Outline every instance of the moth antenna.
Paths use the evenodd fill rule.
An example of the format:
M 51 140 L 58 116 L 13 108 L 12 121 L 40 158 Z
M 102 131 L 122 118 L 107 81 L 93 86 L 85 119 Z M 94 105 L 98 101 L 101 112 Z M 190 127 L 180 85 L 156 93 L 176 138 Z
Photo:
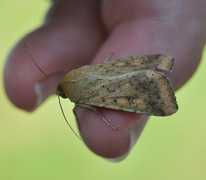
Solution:
M 25 47 L 27 51 L 27 52 L 31 58 L 31 59 L 36 66 L 47 79 L 49 81 L 55 86 L 57 86 L 57 84 L 49 78 L 39 66 L 34 59 L 26 43 L 24 42 L 23 42 Z
M 58 99 L 61 110 L 64 118 L 67 124 L 76 136 L 78 138 L 81 140 L 82 140 L 77 134 L 71 126 L 68 121 L 64 113 L 62 105 L 61 104 L 60 97 L 58 94 Z

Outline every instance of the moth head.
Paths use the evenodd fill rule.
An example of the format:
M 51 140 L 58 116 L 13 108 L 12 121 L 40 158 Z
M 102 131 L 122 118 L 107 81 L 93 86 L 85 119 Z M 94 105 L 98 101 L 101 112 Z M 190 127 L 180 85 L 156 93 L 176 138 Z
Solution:
M 56 93 L 57 95 L 62 97 L 63 98 L 67 98 L 67 97 L 64 92 L 60 85 L 58 85 L 56 89 Z

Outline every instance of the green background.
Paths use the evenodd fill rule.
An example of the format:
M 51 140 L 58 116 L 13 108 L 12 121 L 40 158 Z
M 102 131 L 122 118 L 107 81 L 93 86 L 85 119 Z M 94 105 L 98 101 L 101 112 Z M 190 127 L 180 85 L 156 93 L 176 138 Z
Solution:
M 154 179 L 162 180 L 160 179 L 202 180 L 206 178 L 206 120 L 205 116 L 206 112 L 205 98 L 206 88 L 206 49 L 201 63 L 197 71 L 190 81 L 176 93 L 180 109 L 175 115 L 165 118 L 161 118 L 151 117 L 138 142 L 128 157 L 121 162 L 116 163 L 105 160 L 91 152 L 82 142 L 77 139 L 69 128 L 65 123 L 60 110 L 56 96 L 54 96 L 48 99 L 39 109 L 32 113 L 28 113 L 14 107 L 7 97 L 3 87 L 3 70 L 6 58 L 13 45 L 24 35 L 41 24 L 45 14 L 50 5 L 49 0 L 24 0 L 16 1 L 0 0 L 0 20 L 1 24 L 0 33 L 0 67 L 1 69 L 0 90 L 0 180 L 28 180 L 79 179 L 101 180 L 110 179 L 117 179 L 121 180 L 130 179 L 142 179 L 147 180 Z M 70 122 L 74 126 L 74 117 L 71 110 L 73 104 L 64 101 L 63 105 Z

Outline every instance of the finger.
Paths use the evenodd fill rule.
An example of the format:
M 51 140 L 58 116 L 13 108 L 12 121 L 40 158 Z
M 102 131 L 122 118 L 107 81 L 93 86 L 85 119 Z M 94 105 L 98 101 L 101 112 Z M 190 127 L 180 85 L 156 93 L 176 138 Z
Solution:
M 55 85 L 48 81 L 45 76 L 41 73 L 31 60 L 31 58 L 24 47 L 23 42 L 26 42 L 28 48 L 36 62 L 49 78 L 58 83 L 62 76 L 72 69 L 87 64 L 91 59 L 97 49 L 104 38 L 104 34 L 101 27 L 98 14 L 97 14 L 99 3 L 94 0 L 85 3 L 85 1 L 78 1 L 72 0 L 73 1 L 62 0 L 60 1 L 55 1 L 48 14 L 44 25 L 22 39 L 14 48 L 11 52 L 7 60 L 6 67 L 5 65 L 4 79 L 6 91 L 11 101 L 18 107 L 28 111 L 32 110 L 42 103 L 49 95 L 55 91 Z
M 101 114 L 105 118 L 116 130 L 107 125 L 97 114 L 90 110 L 84 108 L 78 108 L 75 113 L 77 118 L 78 123 L 80 132 L 83 139 L 87 146 L 95 153 L 103 157 L 116 160 L 120 160 L 126 157 L 129 152 L 132 148 L 139 136 L 148 119 L 148 116 L 144 116 L 140 114 L 136 114 L 132 113 L 96 107 L 97 112 Z
M 105 1 L 103 15 L 105 24 L 109 32 L 111 32 L 110 36 L 100 49 L 92 64 L 96 64 L 104 61 L 111 52 L 114 52 L 112 59 L 115 59 L 135 55 L 150 54 L 165 53 L 175 57 L 175 67 L 173 72 L 168 75 L 175 89 L 179 88 L 191 77 L 198 65 L 204 44 L 206 35 L 204 31 L 205 27 L 203 20 L 202 13 L 198 14 L 194 13 L 199 9 L 193 9 L 193 5 L 190 4 L 189 10 L 192 10 L 194 19 L 187 19 L 189 11 L 183 12 L 177 11 L 173 8 L 168 11 L 171 5 L 168 7 L 158 9 L 159 5 L 153 9 L 154 5 L 149 4 L 141 11 L 135 11 L 136 7 L 134 1 L 125 5 L 124 1 Z M 141 133 L 146 122 L 142 115 L 120 111 L 104 109 L 98 108 L 98 112 L 113 126 L 120 130 L 116 131 L 106 125 L 102 119 L 92 112 L 88 110 L 82 109 L 77 112 L 81 135 L 88 147 L 97 154 L 107 158 L 117 158 L 126 156 Z M 184 9 L 184 4 L 180 4 L 176 2 L 180 9 Z M 147 5 L 141 1 L 143 3 L 136 3 L 139 5 Z M 186 27 L 187 32 L 184 32 Z M 138 13 L 136 17 L 135 12 Z
M 112 38 L 118 41 L 108 41 L 102 48 L 108 52 L 115 51 L 113 58 L 116 58 L 140 54 L 165 53 L 175 57 L 175 67 L 172 74 L 167 74 L 172 82 L 175 89 L 180 88 L 191 76 L 195 71 L 201 58 L 202 51 L 205 43 L 206 36 L 205 29 L 206 25 L 203 20 L 206 16 L 206 10 L 205 12 L 206 2 L 199 0 L 197 1 L 191 0 L 187 2 L 187 8 L 184 8 L 186 2 L 176 0 L 169 3 L 164 3 L 160 1 L 153 3 L 150 1 L 139 1 L 129 0 L 127 7 L 124 1 L 112 1 L 112 2 L 105 0 L 103 4 L 103 9 L 106 13 L 103 14 L 103 20 L 107 29 L 114 32 Z M 111 50 L 110 43 L 113 43 Z M 124 39 L 120 38 L 122 35 Z M 103 50 L 102 53 L 106 53 Z M 113 18 L 109 17 L 112 15 Z M 191 19 L 187 17 L 192 17 Z

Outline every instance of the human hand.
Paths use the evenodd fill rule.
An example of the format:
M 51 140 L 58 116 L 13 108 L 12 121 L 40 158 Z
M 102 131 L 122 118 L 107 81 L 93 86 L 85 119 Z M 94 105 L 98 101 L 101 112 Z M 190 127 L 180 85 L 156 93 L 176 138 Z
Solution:
M 39 71 L 30 60 L 23 45 L 23 41 L 27 43 L 37 63 L 49 77 L 57 82 L 68 72 L 83 65 L 102 63 L 111 52 L 114 52 L 112 59 L 127 57 L 135 55 L 165 53 L 175 57 L 175 67 L 172 73 L 167 75 L 176 90 L 182 86 L 192 75 L 196 69 L 201 58 L 202 51 L 206 40 L 206 25 L 205 21 L 206 17 L 206 2 L 199 0 L 174 0 L 169 2 L 161 1 L 119 0 L 108 0 L 100 1 L 92 0 L 88 1 L 62 0 L 55 0 L 47 16 L 44 25 L 39 28 L 22 39 L 15 47 L 8 58 L 5 69 L 5 85 L 6 91 L 11 101 L 18 107 L 30 111 L 36 108 L 50 95 L 55 91 L 54 87 Z M 119 129 L 117 132 L 108 126 L 93 112 L 87 109 L 78 109 L 76 112 L 81 135 L 86 144 L 92 151 L 101 156 L 108 158 L 115 158 L 124 157 L 134 145 L 147 122 L 148 116 L 132 113 L 102 108 L 97 108 L 98 112 L 115 127 Z

